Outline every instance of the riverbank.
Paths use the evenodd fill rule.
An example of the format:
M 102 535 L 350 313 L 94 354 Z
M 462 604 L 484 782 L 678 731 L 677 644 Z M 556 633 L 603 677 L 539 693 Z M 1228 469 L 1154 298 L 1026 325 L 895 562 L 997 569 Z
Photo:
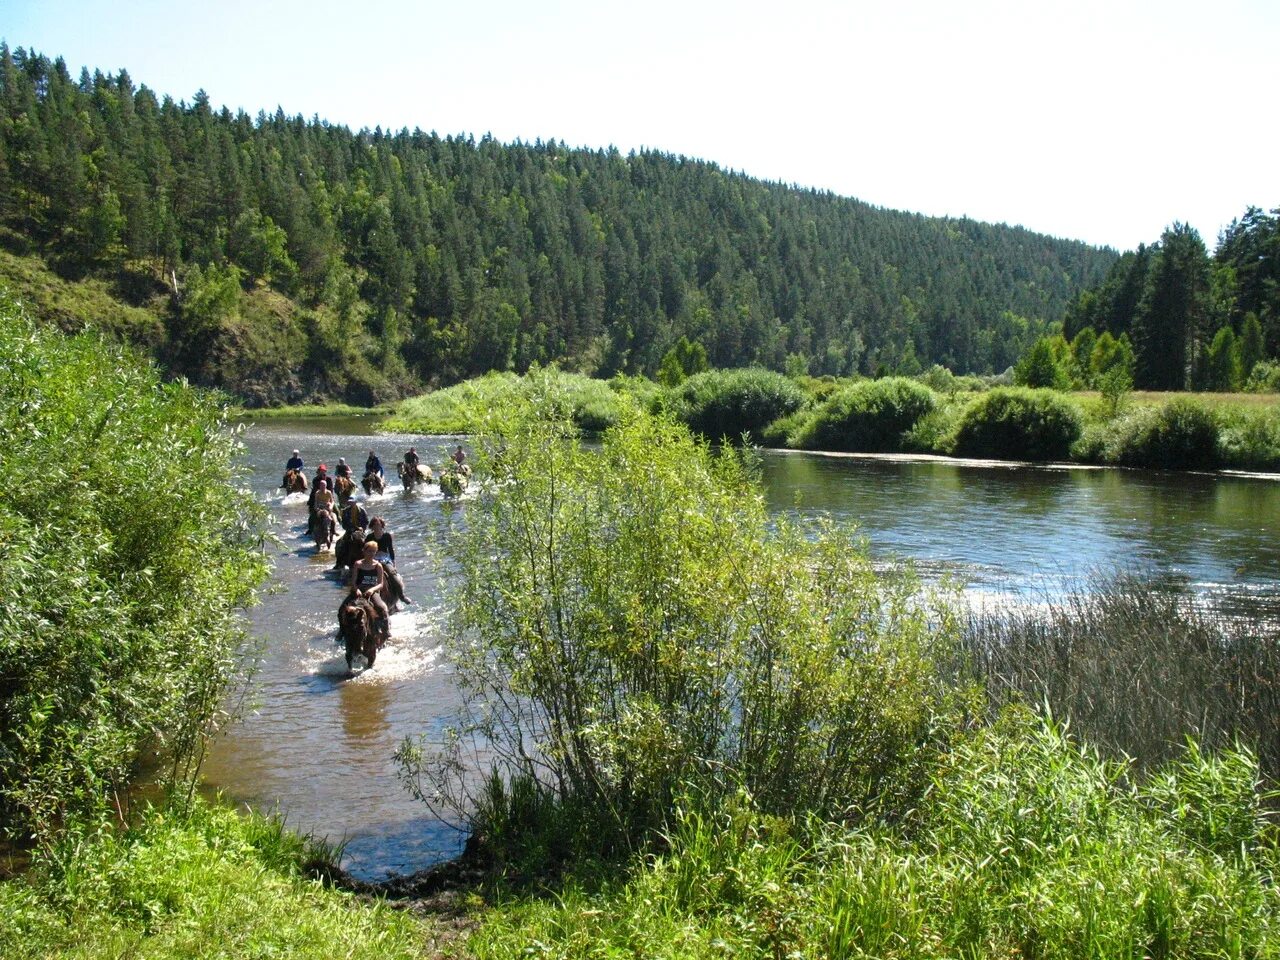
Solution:
M 364 407 L 335 403 L 331 404 L 290 405 L 275 407 L 235 408 L 230 412 L 234 419 L 248 422 L 281 419 L 320 419 L 344 417 L 368 417 L 385 416 L 391 413 L 394 408 L 386 405 L 371 407 Z
M 461 894 L 389 903 L 377 888 L 343 889 L 321 878 L 335 853 L 289 832 L 281 821 L 198 800 L 189 810 L 146 813 L 135 827 L 118 834 L 107 830 L 68 839 L 41 855 L 24 875 L 0 883 L 0 955 L 9 960 L 143 956 L 154 958 L 296 957 L 323 960 L 337 956 L 369 960 L 400 960 L 458 956 L 473 923 L 468 917 L 470 902 Z

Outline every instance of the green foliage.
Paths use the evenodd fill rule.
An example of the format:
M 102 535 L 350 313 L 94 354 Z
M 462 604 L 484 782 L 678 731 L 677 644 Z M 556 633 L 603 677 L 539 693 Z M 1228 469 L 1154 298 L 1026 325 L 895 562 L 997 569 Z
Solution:
M 1096 376 L 1095 383 L 1104 402 L 1108 418 L 1114 418 L 1120 414 L 1126 399 L 1132 391 L 1133 383 L 1128 365 L 1116 364 Z
M 608 382 L 553 370 L 528 377 L 507 373 L 492 373 L 452 387 L 402 401 L 384 423 L 385 428 L 396 432 L 445 435 L 474 433 L 496 407 L 506 404 L 513 398 L 529 395 L 538 377 L 552 377 L 568 398 L 574 422 L 582 429 L 597 432 L 607 428 L 616 422 L 629 396 L 654 394 L 636 382 L 619 381 L 615 390 Z
M 1239 388 L 1242 381 L 1241 360 L 1239 347 L 1236 336 L 1229 326 L 1224 326 L 1218 330 L 1205 354 L 1204 366 L 1203 389 L 1222 392 L 1232 392 Z
M 404 912 L 376 903 L 358 904 L 351 895 L 327 890 L 303 875 L 304 863 L 322 852 L 284 830 L 280 822 L 197 803 L 180 813 L 151 813 L 138 826 L 119 836 L 108 832 L 68 840 L 42 856 L 22 878 L 0 883 L 0 954 L 10 960 L 58 957 L 70 960 L 132 956 L 179 960 L 234 957 L 363 958 L 370 960 L 407 960 L 421 956 L 425 929 Z
M 1219 424 L 1214 412 L 1203 405 L 1192 400 L 1180 398 L 1159 407 L 1141 407 L 1117 421 L 1107 447 L 1106 461 L 1124 465 L 1181 469 L 1212 468 L 1219 464 L 1218 436 Z
M 938 665 L 949 641 L 950 614 L 934 608 L 909 575 L 880 575 L 845 530 L 772 521 L 740 455 L 727 447 L 718 457 L 678 425 L 633 411 L 603 436 L 600 451 L 583 451 L 574 440 L 565 397 L 541 375 L 527 405 L 499 409 L 476 442 L 479 473 L 494 477 L 493 493 L 469 505 L 466 528 L 449 545 L 460 574 L 452 595 L 456 614 L 447 651 L 465 705 L 452 751 L 426 754 L 410 743 L 401 751 L 410 779 L 422 796 L 452 798 L 462 810 L 474 810 L 459 793 L 457 754 L 479 747 L 506 784 L 528 778 L 569 813 L 579 841 L 594 850 L 627 848 L 653 838 L 687 790 L 711 798 L 746 790 L 761 810 L 859 819 L 908 809 L 966 691 L 946 683 Z M 486 817 L 509 821 L 490 801 Z M 528 787 L 512 788 L 511 797 L 529 797 Z
M 1082 416 L 1075 404 L 1060 394 L 1051 391 L 1022 388 L 998 388 L 980 396 L 965 408 L 960 416 L 950 446 L 956 455 L 965 456 L 1035 460 L 1065 460 L 1082 430 Z
M 1046 388 L 1065 390 L 1071 386 L 1071 376 L 1064 361 L 1070 358 L 1070 350 L 1060 336 L 1041 338 L 1035 342 L 1026 356 L 1015 366 L 1014 375 L 1016 384 L 1034 388 Z
M 1239 468 L 1275 470 L 1280 467 L 1280 410 L 1273 408 L 1258 410 L 1236 409 L 1219 413 L 1219 451 L 1223 465 Z
M 1250 373 L 1245 389 L 1251 392 L 1264 393 L 1280 393 L 1280 362 L 1268 361 L 1264 360 L 1255 364 Z
M 1123 575 L 1098 574 L 1067 595 L 993 611 L 971 611 L 961 635 L 966 664 L 984 684 L 992 709 L 1016 702 L 1043 704 L 1056 716 L 1068 720 L 1077 735 L 1114 756 L 1130 757 L 1145 771 L 1175 758 L 1189 734 L 1207 748 L 1222 749 L 1243 744 L 1256 753 L 1268 778 L 1280 777 L 1280 733 L 1273 720 L 1280 707 L 1280 646 L 1254 622 L 1223 619 L 1171 584 L 1146 581 Z
M 1248 312 L 1244 319 L 1238 344 L 1240 372 L 1243 380 L 1248 380 L 1251 376 L 1255 366 L 1265 358 L 1265 347 L 1262 329 L 1256 314 Z
M 1280 919 L 1280 900 L 1272 886 L 1274 832 L 1264 824 L 1256 767 L 1246 752 L 1207 754 L 1194 746 L 1141 787 L 1134 787 L 1123 764 L 1102 759 L 1054 725 L 1013 710 L 982 735 L 960 741 L 935 773 L 931 791 L 908 828 L 853 832 L 812 821 L 801 827 L 756 813 L 742 798 L 712 808 L 685 805 L 676 817 L 664 852 L 634 864 L 631 876 L 571 887 L 558 895 L 500 903 L 470 944 L 481 959 L 531 954 L 558 957 L 640 956 L 778 958 L 1127 957 L 1268 956 Z
M 682 336 L 663 357 L 659 371 L 658 382 L 667 387 L 675 387 L 691 376 L 707 371 L 709 368 L 706 350 L 700 342 L 690 342 L 687 337 Z
M 713 440 L 737 440 L 745 434 L 758 438 L 767 425 L 800 409 L 808 399 L 804 390 L 788 377 L 768 370 L 750 368 L 708 371 L 690 378 L 670 393 L 666 408 L 696 433 Z
M 0 488 L 15 494 L 0 500 L 0 533 L 8 545 L 0 601 L 0 825 L 10 832 L 44 838 L 71 816 L 96 814 L 127 787 L 144 757 L 156 751 L 169 760 L 169 778 L 185 784 L 226 685 L 236 672 L 242 635 L 234 609 L 248 603 L 266 568 L 260 552 L 260 507 L 232 490 L 235 442 L 217 398 L 161 381 L 153 369 L 88 335 L 70 339 L 37 328 L 10 302 L 2 303 L 0 317 L 7 330 L 0 348 Z
M 854 384 L 831 397 L 814 412 L 795 439 L 795 446 L 814 449 L 880 452 L 894 452 L 904 449 L 904 439 L 921 418 L 934 411 L 938 405 L 936 395 L 925 385 L 903 378 L 888 378 Z
M 1091 352 L 1089 361 L 1090 379 L 1096 386 L 1102 377 L 1115 370 L 1119 370 L 1128 375 L 1131 382 L 1135 363 L 1131 345 L 1126 334 L 1121 334 L 1119 338 L 1112 337 L 1109 331 L 1104 331 L 1098 338 Z

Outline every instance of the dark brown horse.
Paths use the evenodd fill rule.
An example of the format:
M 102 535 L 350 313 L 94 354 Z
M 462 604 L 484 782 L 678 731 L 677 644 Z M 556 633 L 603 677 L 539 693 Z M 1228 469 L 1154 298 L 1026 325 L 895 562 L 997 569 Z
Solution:
M 300 471 L 296 469 L 289 469 L 284 475 L 282 486 L 289 493 L 307 492 L 308 488 L 308 482 L 304 474 Z
M 369 669 L 374 666 L 377 654 L 388 637 L 388 625 L 385 618 L 381 617 L 374 604 L 364 597 L 353 602 L 344 603 L 339 612 L 339 629 L 345 641 L 345 657 L 348 669 L 352 669 L 354 656 L 358 653 L 363 655 Z
M 326 509 L 320 508 L 313 511 L 311 529 L 318 552 L 332 548 L 336 535 L 336 520 L 333 513 Z
M 356 484 L 350 477 L 341 476 L 334 479 L 335 491 L 337 495 L 340 507 L 347 504 L 355 490 Z
M 382 476 L 375 471 L 369 471 L 364 476 L 362 480 L 362 485 L 367 496 L 375 493 L 380 494 L 384 492 L 385 486 L 385 482 Z

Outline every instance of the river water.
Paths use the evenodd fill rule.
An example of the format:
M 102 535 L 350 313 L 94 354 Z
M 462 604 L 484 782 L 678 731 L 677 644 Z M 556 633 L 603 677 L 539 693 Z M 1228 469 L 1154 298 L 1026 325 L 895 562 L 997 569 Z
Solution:
M 435 470 L 461 439 L 379 435 L 370 419 L 266 421 L 245 433 L 249 485 L 270 508 L 275 533 L 273 591 L 248 615 L 262 658 L 236 720 L 216 739 L 204 769 L 205 780 L 236 800 L 283 814 L 289 827 L 345 843 L 344 866 L 367 880 L 424 868 L 461 850 L 461 832 L 437 820 L 399 784 L 392 753 L 406 735 L 439 738 L 457 700 L 438 653 L 444 622 L 439 548 L 465 518 L 466 504 L 445 502 L 434 485 L 405 495 L 394 476 L 394 465 L 411 442 Z M 1280 477 L 1047 468 L 919 460 L 765 452 L 762 472 L 771 510 L 808 516 L 820 512 L 855 521 L 878 562 L 912 559 L 927 579 L 953 573 L 965 581 L 971 601 L 1032 598 L 1055 592 L 1091 571 L 1127 570 L 1177 581 L 1223 609 L 1280 616 Z M 342 648 L 334 642 L 336 610 L 344 590 L 328 572 L 332 555 L 318 555 L 303 535 L 307 513 L 304 496 L 284 497 L 276 486 L 292 448 L 300 448 L 309 472 L 344 455 L 359 472 L 370 449 L 377 450 L 390 477 L 387 493 L 366 503 L 368 514 L 385 516 L 396 538 L 397 565 L 415 604 L 392 618 L 392 640 L 372 670 L 348 679 Z

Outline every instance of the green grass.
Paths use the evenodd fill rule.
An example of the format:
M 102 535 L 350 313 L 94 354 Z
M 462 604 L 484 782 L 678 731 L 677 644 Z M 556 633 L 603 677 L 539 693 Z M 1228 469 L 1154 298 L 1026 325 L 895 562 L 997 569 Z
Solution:
M 423 957 L 430 927 L 407 914 L 324 887 L 303 875 L 302 864 L 317 851 L 274 820 L 201 804 L 189 815 L 152 813 L 142 825 L 126 833 L 67 840 L 22 877 L 0 884 L 0 955 L 11 960 L 57 957 L 81 960 L 135 956 L 153 958 L 361 958 L 394 960 Z
M 164 313 L 168 303 L 162 296 L 154 309 L 131 306 L 121 300 L 111 284 L 96 277 L 75 281 L 62 278 L 37 257 L 18 255 L 0 245 L 0 287 L 7 287 L 13 296 L 24 303 L 32 315 L 56 325 L 66 333 L 93 328 L 152 350 L 161 346 L 166 340 Z

